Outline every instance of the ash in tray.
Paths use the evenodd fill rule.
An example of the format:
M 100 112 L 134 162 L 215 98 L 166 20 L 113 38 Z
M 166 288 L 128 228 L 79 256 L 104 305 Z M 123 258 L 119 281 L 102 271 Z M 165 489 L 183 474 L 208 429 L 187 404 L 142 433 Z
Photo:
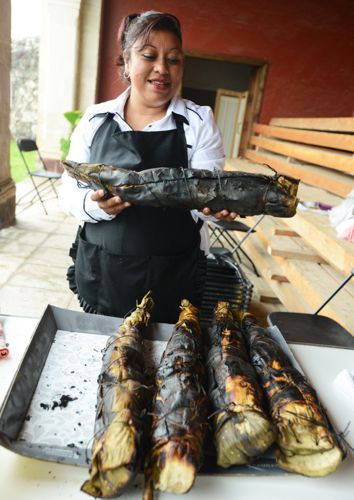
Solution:
M 79 399 L 77 398 L 72 398 L 71 396 L 67 395 L 61 395 L 59 403 L 58 401 L 54 401 L 51 407 L 47 404 L 46 403 L 42 403 L 40 404 L 41 408 L 48 410 L 49 410 L 49 408 L 53 410 L 56 408 L 66 408 L 69 402 L 72 401 Z M 75 386 L 72 386 L 72 388 L 75 388 Z
M 94 427 L 98 385 L 97 380 L 102 364 L 102 351 L 109 337 L 104 335 L 80 333 L 58 330 L 49 353 L 20 434 L 19 439 L 34 444 L 40 444 L 44 446 L 52 446 L 85 448 L 90 445 Z
M 18 439 L 33 444 L 52 447 L 91 448 L 95 420 L 98 384 L 97 380 L 102 367 L 102 353 L 110 336 L 102 335 L 72 332 L 58 330 L 49 353 L 30 406 Z M 166 342 L 144 340 L 146 370 L 148 378 L 153 374 L 161 358 Z

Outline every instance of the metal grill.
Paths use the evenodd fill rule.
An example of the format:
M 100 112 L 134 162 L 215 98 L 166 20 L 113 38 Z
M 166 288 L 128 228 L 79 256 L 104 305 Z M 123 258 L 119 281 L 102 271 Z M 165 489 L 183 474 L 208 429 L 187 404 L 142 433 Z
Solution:
M 213 317 L 213 313 L 216 303 L 221 300 L 230 302 L 235 307 L 243 311 L 248 310 L 252 296 L 253 285 L 247 278 L 239 265 L 234 260 L 230 252 L 225 249 L 213 249 L 215 253 L 208 255 L 206 270 L 206 278 L 200 314 L 201 324 L 204 327 L 210 326 Z

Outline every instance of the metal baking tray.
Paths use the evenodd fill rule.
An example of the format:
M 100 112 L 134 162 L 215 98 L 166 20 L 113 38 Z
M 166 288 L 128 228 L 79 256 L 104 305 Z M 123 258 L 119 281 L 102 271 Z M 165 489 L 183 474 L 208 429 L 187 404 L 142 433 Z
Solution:
M 5 447 L 19 454 L 44 460 L 81 466 L 88 466 L 90 462 L 98 387 L 97 378 L 101 368 L 102 356 L 101 351 L 108 339 L 122 322 L 122 319 L 72 311 L 48 305 L 36 329 L 13 380 L 0 410 L 0 445 Z M 272 450 L 250 465 L 231 467 L 225 470 L 215 464 L 215 453 L 211 444 L 213 439 L 206 439 L 205 459 L 201 473 L 215 474 L 287 474 L 277 467 Z M 154 323 L 147 329 L 145 343 L 146 354 L 152 367 L 157 365 L 166 342 L 171 336 L 173 325 Z M 277 340 L 280 335 L 281 344 L 298 368 L 296 361 L 277 328 L 268 329 Z

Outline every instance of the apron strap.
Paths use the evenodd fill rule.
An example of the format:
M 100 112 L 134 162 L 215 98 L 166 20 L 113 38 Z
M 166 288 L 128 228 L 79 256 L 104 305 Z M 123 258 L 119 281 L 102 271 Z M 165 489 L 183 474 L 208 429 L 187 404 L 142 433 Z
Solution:
M 197 229 L 200 231 L 203 226 L 204 222 L 201 218 L 198 218 L 197 222 L 196 220 Z
M 184 168 L 188 168 L 188 152 L 186 138 L 184 130 L 184 123 L 188 123 L 188 122 L 184 116 L 173 112 L 172 113 L 176 123 L 177 132 L 180 136 L 183 143 L 185 147 L 184 148 L 185 155 L 184 162 Z M 196 222 L 197 228 L 199 232 L 203 226 L 204 222 L 200 217 Z
M 173 117 L 176 123 L 177 134 L 178 134 L 184 146 L 184 151 L 183 166 L 184 168 L 188 168 L 188 152 L 186 138 L 183 124 L 186 123 L 186 118 L 182 115 L 172 112 Z
M 93 118 L 100 117 L 106 117 L 107 120 L 112 120 L 115 114 L 116 113 L 106 112 L 100 112 L 102 113 L 98 113 L 92 116 L 89 120 L 90 122 Z

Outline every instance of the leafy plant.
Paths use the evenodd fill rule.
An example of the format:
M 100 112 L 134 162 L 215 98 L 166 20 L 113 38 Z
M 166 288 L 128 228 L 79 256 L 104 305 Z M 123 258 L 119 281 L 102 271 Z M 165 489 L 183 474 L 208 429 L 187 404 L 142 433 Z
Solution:
M 79 122 L 83 114 L 80 110 L 75 110 L 73 111 L 69 111 L 64 113 L 64 117 L 67 119 L 70 124 L 70 129 L 68 137 L 62 138 L 60 139 L 61 159 L 61 160 L 65 160 L 69 151 L 70 145 L 70 139 L 73 132 L 75 128 Z

